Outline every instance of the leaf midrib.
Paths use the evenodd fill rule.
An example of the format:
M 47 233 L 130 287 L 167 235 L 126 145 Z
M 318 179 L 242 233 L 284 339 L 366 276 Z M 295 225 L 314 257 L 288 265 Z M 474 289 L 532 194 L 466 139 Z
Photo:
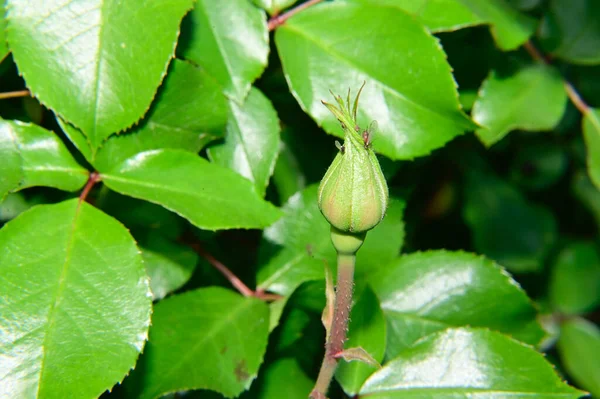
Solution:
M 184 356 L 181 356 L 177 362 L 171 365 L 168 372 L 162 374 L 162 380 L 152 392 L 156 392 L 153 396 L 164 393 L 160 388 L 164 386 L 164 382 L 176 372 L 181 366 L 186 364 L 190 358 L 197 356 L 197 351 L 207 342 L 219 333 L 229 324 L 233 322 L 240 313 L 253 305 L 252 301 L 245 298 L 234 311 L 228 312 L 226 317 L 216 323 L 207 331 L 203 334 L 202 338 L 194 343 Z M 200 389 L 200 386 L 195 386 L 194 389 Z
M 57 306 L 62 298 L 65 287 L 66 276 L 69 268 L 74 242 L 75 232 L 78 224 L 78 220 L 81 210 L 81 200 L 76 206 L 72 224 L 66 248 L 65 259 L 60 274 L 54 302 L 50 304 L 48 316 L 48 323 L 41 346 L 43 354 L 40 364 L 40 372 L 38 384 L 36 392 L 36 397 L 40 397 L 40 393 L 44 374 L 44 363 L 46 362 L 47 352 L 47 340 L 53 327 Z
M 437 116 L 454 124 L 458 124 L 457 120 L 443 113 L 437 111 L 419 103 L 385 84 L 379 80 L 374 78 L 371 74 L 355 64 L 352 60 L 333 50 L 333 48 L 328 46 L 309 35 L 302 30 L 295 27 L 289 24 L 284 25 L 284 27 L 289 30 L 297 33 L 308 41 L 315 43 L 317 47 L 323 50 L 326 54 L 330 54 L 334 58 L 336 58 L 353 68 L 361 72 L 370 77 L 379 84 L 382 89 L 407 103 L 411 104 L 415 107 Z M 460 113 L 460 111 L 457 104 L 456 111 Z

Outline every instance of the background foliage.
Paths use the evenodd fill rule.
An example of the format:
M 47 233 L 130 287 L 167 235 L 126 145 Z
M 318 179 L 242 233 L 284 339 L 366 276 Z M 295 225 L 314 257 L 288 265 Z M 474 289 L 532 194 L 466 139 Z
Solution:
M 358 255 L 356 297 L 351 319 L 348 345 L 365 347 L 384 366 L 378 370 L 359 363 L 344 364 L 338 371 L 330 397 L 411 398 L 441 398 L 502 393 L 515 398 L 579 398 L 587 391 L 600 399 L 600 247 L 600 84 L 600 3 L 594 0 L 312 0 L 300 6 L 293 0 L 141 0 L 137 1 L 5 0 L 0 15 L 0 339 L 0 398 L 133 398 L 182 397 L 305 398 L 312 387 L 323 351 L 324 331 L 319 318 L 325 303 L 325 266 L 336 264 L 328 227 L 316 205 L 316 186 L 336 152 L 334 137 L 343 133 L 321 101 L 366 83 L 357 117 L 363 126 L 376 119 L 379 127 L 373 142 L 392 191 L 386 219 L 370 233 Z

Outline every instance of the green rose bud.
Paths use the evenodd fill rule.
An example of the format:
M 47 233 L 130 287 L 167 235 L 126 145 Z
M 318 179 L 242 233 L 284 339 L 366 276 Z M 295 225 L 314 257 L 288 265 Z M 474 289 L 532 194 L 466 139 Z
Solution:
M 323 102 L 340 122 L 345 134 L 344 144 L 338 147 L 340 151 L 337 155 L 321 181 L 318 193 L 318 204 L 321 211 L 331 225 L 342 232 L 360 233 L 368 231 L 377 225 L 383 218 L 387 208 L 389 196 L 387 184 L 375 154 L 371 148 L 371 129 L 363 130 L 357 125 L 356 116 L 358 101 L 362 87 L 356 97 L 352 112 L 350 108 L 349 94 L 346 102 L 339 96 L 334 96 L 340 107 Z

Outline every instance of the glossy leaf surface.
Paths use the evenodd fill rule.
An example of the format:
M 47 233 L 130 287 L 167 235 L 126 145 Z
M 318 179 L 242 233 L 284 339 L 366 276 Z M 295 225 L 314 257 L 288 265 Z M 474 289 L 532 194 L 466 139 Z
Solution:
M 233 172 L 205 160 L 193 154 L 179 150 L 156 150 L 141 153 L 127 160 L 108 172 L 102 174 L 103 182 L 110 188 L 120 193 L 159 204 L 189 220 L 198 227 L 210 230 L 234 228 L 261 228 L 272 224 L 280 215 L 279 209 L 258 197 L 250 182 Z
M 600 252 L 594 243 L 578 242 L 566 247 L 559 253 L 553 267 L 549 288 L 550 299 L 555 309 L 563 313 L 570 314 L 584 313 L 591 310 L 600 303 Z
M 266 304 L 255 298 L 245 298 L 231 291 L 216 286 L 192 291 L 163 300 L 155 306 L 148 344 L 133 377 L 140 390 L 139 399 L 156 398 L 163 394 L 185 389 L 210 389 L 221 393 L 227 397 L 235 397 L 248 387 L 256 375 L 267 345 L 269 321 L 269 312 Z
M 178 55 L 203 67 L 221 86 L 226 95 L 241 103 L 249 92 L 253 81 L 260 75 L 266 66 L 269 49 L 269 40 L 265 13 L 253 5 L 247 0 L 230 0 L 226 1 L 198 0 L 183 27 L 182 36 L 184 40 Z
M 536 319 L 536 311 L 525 293 L 503 269 L 493 262 L 482 257 L 467 253 L 442 251 L 441 250 L 403 255 L 369 280 L 380 301 L 388 323 L 386 357 L 391 358 L 400 353 L 419 339 L 428 334 L 450 327 L 472 326 L 485 327 L 507 333 L 518 339 L 533 345 L 538 344 L 544 334 Z M 494 301 L 486 300 L 491 296 L 495 297 Z
M 350 315 L 348 339 L 343 347 L 348 348 L 361 347 L 378 362 L 382 361 L 384 357 L 386 342 L 386 321 L 378 299 L 370 287 L 367 286 L 360 295 L 356 297 Z M 356 395 L 367 378 L 370 375 L 377 370 L 377 368 L 359 361 L 345 362 L 340 362 L 335 376 L 347 395 L 352 396 Z
M 588 173 L 592 181 L 600 191 L 600 109 L 592 109 L 584 116 L 583 125 L 583 131 L 586 145 L 587 155 L 587 163 Z
M 32 208 L 4 226 L 0 232 L 0 279 L 0 310 L 0 355 L 2 359 L 0 397 L 23 398 L 95 398 L 121 380 L 133 368 L 146 340 L 151 310 L 151 294 L 141 257 L 133 239 L 123 225 L 86 203 L 74 199 L 54 205 L 43 205 Z
M 295 360 L 291 358 L 284 358 L 277 361 L 267 367 L 262 378 L 260 392 L 257 397 L 260 399 L 279 399 L 283 398 L 290 399 L 304 399 L 308 397 L 314 383 L 306 375 Z
M 575 318 L 564 323 L 561 327 L 560 337 L 558 343 L 558 349 L 566 369 L 579 385 L 585 389 L 589 390 L 593 396 L 600 396 L 600 330 L 598 326 L 585 319 Z
M 546 48 L 553 56 L 572 63 L 588 65 L 600 63 L 600 55 L 597 50 L 600 43 L 600 4 L 593 0 L 578 0 L 566 2 L 561 0 L 550 0 L 549 8 L 540 30 L 540 35 Z
M 460 109 L 456 87 L 444 54 L 435 38 L 411 17 L 393 7 L 371 4 L 367 5 L 347 2 L 321 3 L 298 14 L 277 29 L 275 39 L 286 77 L 291 90 L 303 109 L 329 133 L 342 137 L 339 123 L 320 101 L 332 101 L 330 90 L 336 93 L 346 93 L 349 87 L 355 94 L 362 82 L 367 82 L 361 95 L 358 119 L 364 129 L 373 119 L 378 121 L 379 131 L 372 142 L 374 150 L 393 159 L 408 159 L 427 154 L 474 126 Z M 372 37 L 383 37 L 387 40 L 373 42 Z
M 500 140 L 512 130 L 519 129 L 536 131 L 550 130 L 556 126 L 562 117 L 566 105 L 567 97 L 560 74 L 553 68 L 541 65 L 537 65 L 522 69 L 510 76 L 500 76 L 496 71 L 492 72 L 481 87 L 478 98 L 474 105 L 472 114 L 473 119 L 483 127 L 476 130 L 476 134 L 485 145 L 489 146 Z
M 283 207 L 284 216 L 264 231 L 262 249 L 264 253 L 274 249 L 276 253 L 269 253 L 257 274 L 257 281 L 259 288 L 285 295 L 291 294 L 295 288 L 305 281 L 325 278 L 325 263 L 333 268 L 336 263 L 336 255 L 331 242 L 329 225 L 319 210 L 317 204 L 317 185 L 311 185 L 304 190 L 293 195 Z M 404 236 L 404 224 L 402 218 L 405 202 L 397 198 L 392 198 L 386 216 L 381 223 L 368 233 L 368 238 L 357 255 L 357 276 L 378 270 L 398 254 L 402 245 Z
M 280 131 L 278 117 L 270 101 L 257 89 L 252 88 L 242 107 L 230 99 L 229 104 L 229 115 L 227 125 L 225 143 L 212 146 L 208 149 L 209 157 L 216 163 L 231 169 L 253 182 L 255 189 L 259 195 L 264 196 L 270 178 L 273 172 L 279 150 L 280 140 L 279 135 Z
M 180 149 L 196 153 L 211 141 L 222 136 L 227 119 L 227 104 L 219 86 L 204 70 L 186 62 L 174 59 L 168 74 L 149 111 L 139 125 L 124 133 L 110 137 L 96 155 L 93 164 L 101 171 L 106 170 L 132 156 L 143 151 L 165 148 Z
M 150 285 L 154 300 L 162 299 L 163 297 L 179 288 L 189 280 L 195 268 L 198 261 L 198 256 L 194 251 L 187 247 L 178 243 L 172 242 L 158 234 L 154 233 L 144 242 L 141 249 L 145 267 L 150 280 Z
M 11 190 L 22 189 L 35 186 L 46 186 L 53 187 L 68 191 L 74 191 L 83 187 L 88 177 L 88 171 L 77 163 L 63 143 L 56 134 L 33 124 L 27 124 L 17 121 L 6 121 L 0 119 L 0 154 L 2 158 L 2 166 L 0 166 L 3 175 L 0 179 L 0 198 L 3 190 Z
M 532 348 L 493 331 L 466 328 L 464 329 L 451 329 L 430 335 L 409 348 L 369 378 L 361 390 L 361 396 L 380 399 L 410 398 L 433 399 L 450 399 L 472 397 L 530 399 L 577 399 L 584 393 L 565 384 L 556 373 L 552 365 L 545 360 L 543 356 Z
M 415 16 L 433 32 L 442 32 L 453 31 L 467 27 L 485 24 L 490 25 L 491 31 L 498 46 L 503 50 L 514 50 L 525 42 L 533 33 L 536 25 L 535 20 L 515 10 L 504 0 L 359 0 L 361 1 L 378 2 L 393 5 Z
M 471 170 L 466 180 L 465 191 L 466 204 L 463 208 L 463 218 L 472 231 L 474 246 L 477 252 L 481 253 L 498 262 L 513 272 L 531 272 L 540 270 L 557 237 L 557 223 L 552 213 L 546 207 L 530 202 L 514 187 L 490 173 Z
M 8 0 L 7 35 L 16 64 L 33 94 L 43 103 L 84 132 L 88 138 L 92 148 L 96 148 L 111 134 L 128 128 L 141 118 L 148 108 L 166 72 L 168 64 L 174 52 L 181 18 L 192 7 L 192 0 L 175 0 L 167 2 L 160 0 L 145 0 L 141 3 L 123 3 L 112 0 L 98 0 L 83 2 L 68 0 L 40 0 L 24 2 L 15 0 Z

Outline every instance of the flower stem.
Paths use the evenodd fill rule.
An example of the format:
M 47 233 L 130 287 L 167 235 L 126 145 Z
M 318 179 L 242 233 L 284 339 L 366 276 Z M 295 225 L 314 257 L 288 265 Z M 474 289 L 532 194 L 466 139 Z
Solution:
M 317 380 L 316 384 L 309 398 L 318 399 L 325 399 L 328 388 L 336 370 L 340 354 L 344 348 L 344 344 L 346 340 L 349 316 L 352 303 L 354 271 L 355 265 L 355 254 L 338 254 L 338 275 L 336 289 L 335 306 L 330 334 L 326 342 L 326 349 L 325 354 Z

